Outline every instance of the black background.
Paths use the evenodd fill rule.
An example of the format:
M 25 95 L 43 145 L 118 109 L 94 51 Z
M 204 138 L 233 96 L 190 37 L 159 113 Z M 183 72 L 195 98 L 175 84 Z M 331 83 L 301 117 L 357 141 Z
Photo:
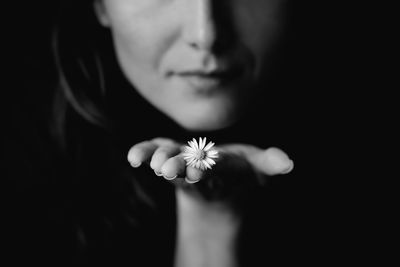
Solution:
M 360 159 L 370 152 L 371 140 L 365 137 L 372 126 L 370 104 L 378 105 L 378 99 L 372 101 L 370 87 L 376 87 L 377 81 L 374 62 L 378 56 L 372 53 L 376 30 L 369 14 L 376 14 L 380 12 L 372 8 L 366 9 L 366 5 L 353 5 L 334 2 L 316 1 L 303 1 L 299 13 L 304 15 L 299 21 L 298 27 L 299 33 L 296 37 L 298 45 L 300 68 L 303 73 L 314 77 L 306 84 L 302 84 L 295 94 L 303 102 L 294 102 L 307 118 L 303 121 L 294 121 L 303 131 L 299 132 L 296 168 L 301 168 L 303 162 L 306 167 L 302 171 L 310 174 L 305 182 L 309 188 L 306 192 L 315 192 L 308 198 L 315 198 L 314 209 L 322 212 L 322 219 L 317 215 L 313 216 L 323 224 L 318 227 L 330 232 L 331 249 L 338 252 L 337 258 L 325 258 L 327 262 L 350 256 L 353 262 L 376 259 L 376 249 L 375 237 L 377 225 L 371 225 L 371 220 L 375 220 L 376 197 L 379 186 L 371 190 L 369 177 L 375 174 Z M 2 40 L 6 47 L 3 51 L 3 76 L 5 80 L 2 86 L 3 130 L 3 142 L 14 142 L 22 135 L 26 136 L 30 134 L 23 125 L 41 122 L 37 115 L 43 112 L 41 102 L 48 97 L 55 78 L 51 53 L 51 24 L 54 19 L 58 1 L 25 1 L 2 7 L 9 16 L 4 17 Z M 13 182 L 5 182 L 2 187 L 6 199 L 11 197 Z M 2 153 L 6 159 L 7 154 Z

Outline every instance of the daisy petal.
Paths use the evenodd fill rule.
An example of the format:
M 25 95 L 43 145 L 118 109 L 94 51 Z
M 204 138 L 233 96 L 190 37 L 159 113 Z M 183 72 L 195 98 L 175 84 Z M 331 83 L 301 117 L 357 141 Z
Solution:
M 211 165 L 207 162 L 207 158 L 206 160 L 203 160 L 202 162 L 205 167 L 211 169 Z
M 189 150 L 186 150 L 181 154 L 185 156 L 188 155 L 194 155 L 194 151 L 187 149 Z
M 208 167 L 204 164 L 204 161 L 201 162 L 201 167 L 203 171 L 207 170 Z
M 203 150 L 206 144 L 206 138 L 205 137 L 203 138 L 200 137 L 200 142 L 199 149 Z
M 207 158 L 205 159 L 207 163 L 211 165 L 211 166 L 216 164 L 216 163 L 213 159 L 209 158 Z
M 184 157 L 191 156 L 194 154 L 188 151 L 186 151 L 182 153 L 183 158 Z
M 204 149 L 206 151 L 207 151 L 215 145 L 215 143 L 211 142 L 210 141 Z
M 194 138 L 193 137 L 192 143 L 192 147 L 195 149 L 199 149 L 199 147 L 196 139 Z
M 207 153 L 207 157 L 212 158 L 218 158 L 218 152 L 216 151 L 210 151 Z
M 194 163 L 195 159 L 193 158 L 189 160 L 186 164 L 186 166 L 190 166 Z
M 201 161 L 196 160 L 195 167 L 197 168 L 201 168 L 202 164 L 201 166 Z
M 218 153 L 218 151 L 214 149 L 207 151 L 207 155 L 217 155 Z
M 187 150 L 193 150 L 194 149 L 191 142 L 189 142 L 189 145 L 191 146 L 185 146 L 184 149 Z
M 195 146 L 194 142 L 192 141 L 188 141 L 189 147 L 191 149 L 196 149 Z
M 193 153 L 184 153 L 181 155 L 185 158 L 192 158 L 193 157 Z

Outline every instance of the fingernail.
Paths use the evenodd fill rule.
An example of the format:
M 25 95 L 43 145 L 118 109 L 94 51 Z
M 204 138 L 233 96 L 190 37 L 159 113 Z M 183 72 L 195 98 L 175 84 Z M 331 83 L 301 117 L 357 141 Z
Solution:
M 190 184 L 193 184 L 198 182 L 202 179 L 194 180 L 190 180 L 186 177 L 185 176 L 185 181 Z
M 163 176 L 162 172 L 159 172 L 155 170 L 154 171 L 157 176 Z
M 163 175 L 163 177 L 167 180 L 175 180 L 173 179 L 177 178 L 178 175 L 176 175 L 172 177 L 170 177 Z
M 293 170 L 294 166 L 294 163 L 291 159 L 290 162 L 289 167 L 282 171 L 281 174 L 287 174 Z
M 130 165 L 135 168 L 139 168 L 137 167 L 141 166 L 142 162 L 130 162 Z

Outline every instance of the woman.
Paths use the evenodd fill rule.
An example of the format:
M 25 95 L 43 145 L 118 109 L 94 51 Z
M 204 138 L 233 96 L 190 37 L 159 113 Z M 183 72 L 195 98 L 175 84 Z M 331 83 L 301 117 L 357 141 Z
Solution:
M 147 266 L 253 266 L 261 259 L 268 261 L 291 248 L 280 238 L 295 235 L 284 220 L 295 214 L 284 217 L 280 208 L 289 208 L 278 201 L 283 199 L 279 190 L 268 184 L 274 184 L 273 176 L 288 174 L 293 170 L 293 162 L 282 150 L 269 146 L 288 143 L 290 126 L 285 125 L 290 113 L 284 110 L 285 83 L 281 81 L 284 44 L 287 39 L 289 3 L 283 0 L 244 0 L 222 1 L 200 0 L 90 0 L 84 1 L 64 1 L 60 6 L 54 34 L 54 54 L 59 77 L 59 85 L 55 93 L 51 123 L 51 134 L 54 138 L 49 159 L 53 166 L 49 175 L 57 208 L 52 209 L 50 236 L 44 243 L 56 255 L 64 255 L 59 246 L 51 246 L 52 242 L 59 243 L 63 236 L 73 236 L 73 262 L 77 264 L 107 263 L 117 265 L 129 265 L 144 261 Z M 209 146 L 200 136 L 216 143 L 214 147 Z M 259 248 L 255 240 L 267 242 Z M 183 146 L 193 139 L 189 144 L 192 150 Z M 259 255 L 268 250 L 271 255 Z

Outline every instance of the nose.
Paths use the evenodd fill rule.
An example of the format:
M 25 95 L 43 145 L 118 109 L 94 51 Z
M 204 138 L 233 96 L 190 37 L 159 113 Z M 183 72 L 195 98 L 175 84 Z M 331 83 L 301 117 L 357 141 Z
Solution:
M 187 5 L 188 9 L 185 15 L 187 19 L 184 22 L 184 28 L 183 33 L 185 41 L 189 45 L 195 49 L 208 51 L 212 49 L 215 44 L 217 37 L 217 27 L 216 22 L 214 17 L 213 2 L 215 0 L 185 0 L 190 5 Z

